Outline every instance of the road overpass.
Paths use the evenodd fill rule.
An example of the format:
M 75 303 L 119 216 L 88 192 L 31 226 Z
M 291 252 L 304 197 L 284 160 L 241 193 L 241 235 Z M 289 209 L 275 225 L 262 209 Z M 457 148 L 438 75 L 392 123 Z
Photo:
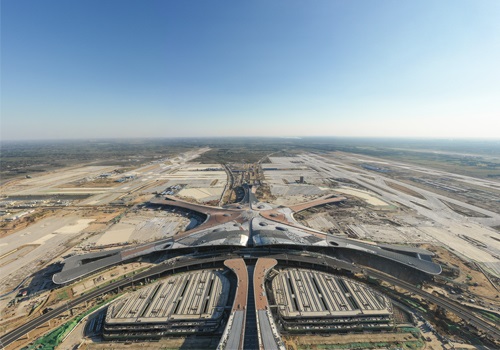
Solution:
M 216 252 L 214 256 L 197 258 L 193 256 L 178 260 L 174 265 L 160 264 L 131 277 L 114 282 L 82 295 L 49 312 L 34 319 L 4 335 L 0 339 L 0 344 L 5 347 L 55 317 L 80 304 L 91 300 L 103 294 L 118 290 L 144 279 L 187 269 L 197 269 L 222 264 L 226 259 L 242 258 L 252 263 L 263 254 L 255 255 L 249 250 L 242 250 L 237 254 L 230 254 L 222 255 Z M 456 314 L 472 326 L 496 339 L 500 339 L 500 329 L 479 317 L 467 308 L 445 298 L 433 295 L 417 288 L 413 285 L 372 269 L 364 268 L 326 256 L 307 256 L 282 252 L 284 253 L 270 254 L 266 258 L 276 259 L 280 265 L 297 264 L 317 269 L 324 269 L 332 271 L 337 271 L 341 270 L 353 273 L 358 273 L 362 272 L 367 276 L 381 280 L 402 288 L 422 297 L 443 308 Z

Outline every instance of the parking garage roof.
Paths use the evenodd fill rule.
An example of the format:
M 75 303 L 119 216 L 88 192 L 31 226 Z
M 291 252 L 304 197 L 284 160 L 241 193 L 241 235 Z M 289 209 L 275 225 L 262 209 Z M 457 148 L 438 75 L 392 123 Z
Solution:
M 387 298 L 364 285 L 342 277 L 311 270 L 299 269 L 286 269 L 273 279 L 273 290 L 280 314 L 285 318 L 324 317 L 374 316 L 387 316 L 392 314 L 391 304 Z

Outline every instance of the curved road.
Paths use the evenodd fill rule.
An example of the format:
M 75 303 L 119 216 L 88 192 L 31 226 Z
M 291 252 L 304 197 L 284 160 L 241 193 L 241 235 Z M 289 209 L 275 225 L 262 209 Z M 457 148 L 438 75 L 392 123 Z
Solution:
M 364 270 L 351 264 L 334 259 L 327 256 L 317 257 L 281 253 L 267 256 L 266 257 L 275 259 L 285 263 L 289 261 L 312 264 L 336 269 L 340 268 L 354 272 L 363 272 L 368 276 L 382 280 L 410 291 L 454 313 L 478 329 L 499 339 L 500 339 L 500 330 L 496 327 L 472 313 L 472 311 L 460 305 L 445 298 L 438 297 L 417 288 L 413 285 L 374 270 L 365 268 Z M 177 261 L 175 266 L 163 264 L 160 264 L 129 278 L 120 280 L 88 293 L 80 296 L 64 305 L 34 319 L 4 335 L 0 339 L 0 346 L 4 347 L 15 341 L 32 330 L 42 325 L 58 315 L 79 304 L 93 299 L 102 294 L 110 292 L 118 288 L 124 287 L 136 281 L 157 275 L 171 270 L 209 263 L 219 262 L 236 257 L 241 257 L 230 254 L 224 254 L 218 256 L 202 258 L 189 258 Z M 249 257 L 250 253 L 242 251 L 240 254 L 245 258 Z
M 398 286 L 418 295 L 430 301 L 435 304 L 455 313 L 458 316 L 478 329 L 495 336 L 496 338 L 500 339 L 500 329 L 473 314 L 471 310 L 461 305 L 446 298 L 442 298 L 417 288 L 413 285 L 371 269 L 365 269 L 366 275 L 383 280 L 392 284 Z
M 81 303 L 94 299 L 98 296 L 126 286 L 136 281 L 151 277 L 170 270 L 207 263 L 226 260 L 228 256 L 220 256 L 218 257 L 203 258 L 193 260 L 189 259 L 185 261 L 180 261 L 174 266 L 170 265 L 160 264 L 148 270 L 142 272 L 129 278 L 119 280 L 80 296 L 68 302 L 64 305 L 48 312 L 32 320 L 4 335 L 0 339 L 0 346 L 4 347 L 15 341 L 32 330 L 33 330 L 47 322 L 51 319 Z

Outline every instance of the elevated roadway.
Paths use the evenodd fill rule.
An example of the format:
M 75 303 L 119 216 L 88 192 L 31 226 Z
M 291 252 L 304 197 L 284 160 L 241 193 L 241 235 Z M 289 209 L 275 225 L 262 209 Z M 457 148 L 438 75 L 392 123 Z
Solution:
M 224 265 L 231 269 L 235 274 L 237 278 L 237 287 L 236 294 L 234 299 L 232 311 L 229 317 L 228 322 L 220 343 L 218 349 L 243 349 L 246 329 L 246 309 L 248 300 L 249 277 L 245 260 L 240 258 L 238 259 L 233 259 L 225 260 Z
M 117 281 L 80 296 L 51 311 L 34 319 L 2 336 L 0 340 L 0 345 L 5 347 L 55 317 L 80 304 L 91 300 L 101 295 L 127 286 L 140 280 L 181 269 L 195 267 L 201 268 L 209 264 L 213 265 L 229 259 L 242 257 L 248 259 L 257 260 L 250 250 L 243 249 L 238 252 L 240 256 L 232 254 L 223 255 L 219 252 L 217 256 L 196 258 L 190 257 L 177 261 L 175 265 L 160 264 L 129 278 Z M 421 290 L 410 284 L 372 269 L 363 269 L 352 264 L 322 255 L 307 256 L 292 254 L 279 253 L 267 255 L 268 258 L 275 259 L 281 264 L 287 265 L 292 262 L 298 264 L 303 264 L 333 270 L 341 269 L 355 273 L 363 272 L 365 275 L 382 280 L 416 294 L 456 314 L 472 326 L 496 339 L 500 339 L 500 329 L 479 317 L 467 308 L 445 298 L 436 296 Z
M 253 284 L 255 299 L 255 307 L 256 311 L 259 345 L 259 350 L 272 350 L 285 349 L 285 348 L 275 324 L 269 309 L 269 301 L 268 301 L 265 289 L 265 281 L 268 273 L 278 263 L 276 259 L 263 258 L 259 258 L 255 266 L 254 275 L 254 284 Z
M 375 270 L 371 269 L 364 269 L 364 274 L 368 276 L 382 280 L 396 286 L 400 287 L 417 295 L 433 303 L 454 313 L 468 323 L 474 326 L 475 328 L 495 337 L 496 340 L 500 339 L 500 329 L 479 317 L 474 314 L 470 309 L 448 299 L 444 297 L 439 297 L 424 291 L 411 284 Z
M 175 266 L 163 264 L 157 265 L 132 277 L 116 281 L 85 294 L 83 294 L 59 307 L 47 312 L 47 313 L 31 320 L 19 327 L 0 337 L 0 346 L 5 347 L 43 324 L 74 307 L 80 304 L 91 300 L 99 296 L 125 287 L 135 282 L 167 272 L 196 266 L 200 266 L 221 262 L 229 258 L 226 256 L 220 256 L 218 257 L 211 257 L 195 259 L 186 259 L 178 261 Z

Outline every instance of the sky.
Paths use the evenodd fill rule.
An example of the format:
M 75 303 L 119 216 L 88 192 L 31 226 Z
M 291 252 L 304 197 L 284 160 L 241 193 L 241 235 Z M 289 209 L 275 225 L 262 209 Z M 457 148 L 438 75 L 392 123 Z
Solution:
M 0 136 L 4 140 L 158 137 L 250 136 L 300 137 L 309 136 L 470 138 L 500 138 L 500 0 L 417 0 L 413 1 L 329 0 L 201 1 L 55 0 L 1 0 L 1 105 Z

